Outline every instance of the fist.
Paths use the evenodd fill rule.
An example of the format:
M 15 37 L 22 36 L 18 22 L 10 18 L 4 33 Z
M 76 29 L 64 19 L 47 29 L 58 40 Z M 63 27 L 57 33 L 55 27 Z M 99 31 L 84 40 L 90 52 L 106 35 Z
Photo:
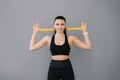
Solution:
M 85 32 L 87 31 L 87 26 L 86 22 L 82 21 L 81 24 L 81 30 Z
M 38 32 L 39 31 L 39 27 L 40 27 L 38 22 L 36 22 L 33 26 L 33 30 L 34 32 Z

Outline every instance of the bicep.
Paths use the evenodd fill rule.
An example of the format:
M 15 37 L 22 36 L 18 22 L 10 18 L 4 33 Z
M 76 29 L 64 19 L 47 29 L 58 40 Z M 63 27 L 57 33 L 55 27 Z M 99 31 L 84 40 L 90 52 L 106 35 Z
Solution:
M 36 50 L 43 47 L 47 45 L 48 41 L 47 40 L 48 37 L 46 36 L 43 38 L 32 47 L 32 50 Z

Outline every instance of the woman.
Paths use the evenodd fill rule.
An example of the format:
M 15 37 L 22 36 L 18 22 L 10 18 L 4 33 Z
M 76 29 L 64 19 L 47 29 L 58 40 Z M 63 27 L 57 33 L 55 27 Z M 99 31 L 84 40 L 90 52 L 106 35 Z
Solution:
M 84 42 L 79 39 L 76 37 L 72 35 L 68 36 L 67 37 L 66 30 L 66 19 L 62 16 L 57 16 L 54 20 L 54 26 L 55 32 L 53 36 L 48 35 L 43 38 L 38 42 L 36 42 L 36 36 L 38 32 L 39 27 L 40 28 L 38 23 L 35 24 L 33 28 L 33 33 L 30 43 L 29 49 L 32 51 L 36 50 L 43 47 L 47 45 L 48 46 L 49 46 L 52 56 L 50 57 L 52 58 L 49 69 L 48 74 L 48 80 L 61 80 L 59 79 L 66 80 L 75 80 L 74 73 L 71 63 L 69 59 L 70 48 L 74 45 L 84 49 L 86 50 L 90 50 L 92 49 L 91 44 L 87 30 L 87 26 L 85 22 L 82 21 L 81 23 L 81 27 L 83 32 L 83 35 L 85 40 Z

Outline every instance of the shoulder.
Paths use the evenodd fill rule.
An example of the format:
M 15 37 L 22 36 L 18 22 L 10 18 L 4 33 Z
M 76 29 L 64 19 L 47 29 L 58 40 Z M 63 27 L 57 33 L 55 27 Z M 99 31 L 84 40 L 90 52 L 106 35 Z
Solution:
M 77 41 L 81 39 L 73 35 L 69 35 L 71 36 L 68 36 L 68 40 L 71 42 Z
M 75 41 L 77 37 L 73 35 L 69 35 L 68 37 L 68 41 L 70 45 L 71 47 Z
M 76 38 L 77 38 L 77 37 L 73 35 L 69 35 L 68 38 L 68 39 L 72 40 Z
M 69 35 L 68 38 L 69 43 L 72 44 L 74 41 L 76 37 L 77 36 L 71 35 Z
M 53 37 L 51 35 L 47 35 L 42 39 L 49 40 Z
M 52 41 L 52 36 L 50 35 L 46 35 L 44 38 L 50 48 L 51 39 Z

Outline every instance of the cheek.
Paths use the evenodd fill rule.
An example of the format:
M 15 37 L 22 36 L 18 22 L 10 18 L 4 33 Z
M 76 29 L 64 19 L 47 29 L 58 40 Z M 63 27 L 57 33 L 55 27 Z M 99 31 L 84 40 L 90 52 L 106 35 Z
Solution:
M 58 26 L 54 25 L 54 29 L 57 29 L 57 27 Z
M 58 28 L 57 26 L 56 26 L 54 26 L 54 30 L 56 30 L 57 32 Z
M 63 26 L 62 25 L 62 29 L 65 29 L 67 27 Z

